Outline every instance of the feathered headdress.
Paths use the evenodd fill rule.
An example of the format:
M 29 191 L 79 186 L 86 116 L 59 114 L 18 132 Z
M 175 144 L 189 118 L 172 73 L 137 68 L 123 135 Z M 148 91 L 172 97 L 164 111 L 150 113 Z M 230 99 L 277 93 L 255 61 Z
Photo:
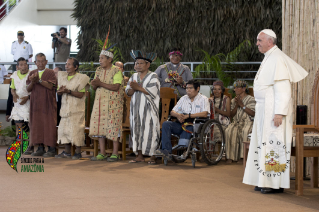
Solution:
M 110 31 L 110 26 L 109 24 L 109 28 L 107 36 L 103 46 L 102 50 L 100 54 L 102 54 L 109 57 L 113 58 L 114 57 L 113 53 L 108 51 L 109 50 L 115 46 L 116 44 L 116 43 L 107 48 L 106 47 L 106 46 L 108 39 Z
M 131 56 L 134 60 L 141 59 L 146 60 L 146 61 L 151 63 L 157 58 L 157 54 L 155 53 L 146 53 L 139 50 L 131 50 L 130 54 Z

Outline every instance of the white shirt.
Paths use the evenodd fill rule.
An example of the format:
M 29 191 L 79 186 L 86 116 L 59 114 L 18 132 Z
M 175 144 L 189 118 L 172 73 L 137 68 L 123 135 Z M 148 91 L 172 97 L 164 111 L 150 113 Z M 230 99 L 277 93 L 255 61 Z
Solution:
M 189 95 L 185 95 L 182 97 L 180 99 L 172 110 L 178 113 L 182 113 L 187 114 L 191 113 L 192 114 L 198 113 L 206 111 L 210 114 L 210 109 L 209 102 L 207 97 L 199 93 L 198 93 L 193 102 L 191 100 L 188 96 Z
M 30 43 L 23 41 L 20 45 L 18 41 L 14 41 L 12 44 L 11 50 L 11 54 L 13 55 L 14 60 L 16 60 L 16 61 L 21 57 L 26 58 L 24 59 L 28 60 L 30 55 L 33 55 L 33 50 L 31 44 L 28 44 Z
M 7 70 L 6 69 L 3 65 L 0 65 L 0 84 L 2 84 L 4 80 L 4 76 L 8 74 Z

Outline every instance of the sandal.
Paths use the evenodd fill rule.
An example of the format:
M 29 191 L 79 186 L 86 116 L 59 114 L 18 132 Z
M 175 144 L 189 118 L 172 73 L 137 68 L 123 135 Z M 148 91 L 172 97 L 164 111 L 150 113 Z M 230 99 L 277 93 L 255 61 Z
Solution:
M 107 155 L 104 155 L 100 153 L 95 157 L 93 157 L 92 156 L 91 161 L 102 161 L 107 160 Z
M 119 161 L 119 155 L 112 154 L 108 159 L 107 157 L 107 161 L 110 162 L 115 162 Z
M 140 161 L 135 159 L 128 162 L 131 163 L 136 163 L 145 162 L 145 160 L 140 160 Z
M 148 165 L 157 165 L 157 164 L 156 160 L 150 160 L 149 162 L 148 160 Z

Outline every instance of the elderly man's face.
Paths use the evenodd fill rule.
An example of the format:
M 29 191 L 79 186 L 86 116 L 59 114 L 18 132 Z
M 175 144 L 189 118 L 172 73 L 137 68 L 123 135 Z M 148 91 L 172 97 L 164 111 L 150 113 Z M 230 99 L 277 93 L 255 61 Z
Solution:
M 265 53 L 274 46 L 274 45 L 270 39 L 269 40 L 269 36 L 262 32 L 262 33 L 259 34 L 257 38 L 257 42 L 256 45 L 258 46 L 258 50 L 262 53 Z
M 47 63 L 48 62 L 44 56 L 37 56 L 36 59 L 35 64 L 36 64 L 38 69 L 40 70 L 44 70 Z
M 135 62 L 135 64 L 134 69 L 138 72 L 144 72 L 148 70 L 150 66 L 150 63 L 145 61 L 146 60 L 141 59 L 137 59 Z
M 246 88 L 244 87 L 245 88 L 241 87 L 235 87 L 234 90 L 236 95 L 240 95 L 245 92 Z
M 112 58 L 110 57 L 104 56 L 106 55 L 101 54 L 99 57 L 99 62 L 101 67 L 104 68 L 105 68 L 112 64 Z
M 169 56 L 170 60 L 171 63 L 176 64 L 180 63 L 181 59 L 182 59 L 180 55 L 176 54 L 173 54 Z
M 75 74 L 77 68 L 78 68 L 77 66 L 75 67 L 74 68 L 73 61 L 74 63 L 73 59 L 68 59 L 66 63 L 65 68 L 67 72 L 70 76 L 71 73 L 71 75 Z

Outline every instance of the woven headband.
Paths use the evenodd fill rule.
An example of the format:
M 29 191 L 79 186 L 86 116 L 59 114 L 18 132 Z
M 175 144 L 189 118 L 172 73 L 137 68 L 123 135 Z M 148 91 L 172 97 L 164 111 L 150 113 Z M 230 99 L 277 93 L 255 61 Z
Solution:
M 215 81 L 213 84 L 213 86 L 220 85 L 218 86 L 224 87 L 223 82 L 221 81 Z
M 113 53 L 106 50 L 102 50 L 100 54 L 100 55 L 104 55 L 108 57 L 113 58 L 114 57 Z
M 247 90 L 248 88 L 248 83 L 246 81 L 242 80 L 238 80 L 234 82 L 233 87 L 235 88 L 236 87 L 240 87 L 244 88 L 244 86 Z
M 184 55 L 179 51 L 173 51 L 169 53 L 169 57 L 170 56 L 174 54 L 176 54 L 182 56 Z

